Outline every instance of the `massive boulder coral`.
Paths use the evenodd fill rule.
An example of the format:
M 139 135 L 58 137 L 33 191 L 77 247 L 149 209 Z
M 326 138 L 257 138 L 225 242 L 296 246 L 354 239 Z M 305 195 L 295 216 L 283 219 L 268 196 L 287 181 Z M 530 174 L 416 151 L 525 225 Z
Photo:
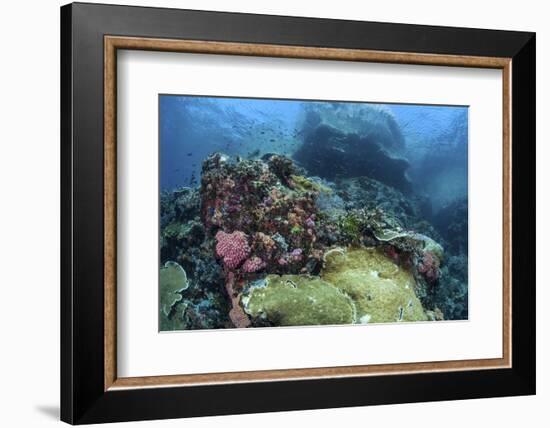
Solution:
M 268 275 L 264 280 L 254 281 L 244 290 L 241 304 L 255 325 L 314 325 L 397 322 L 427 320 L 428 317 L 414 291 L 415 279 L 409 271 L 401 267 L 379 249 L 371 248 L 333 248 L 324 255 L 325 266 L 319 276 L 295 275 Z
M 415 293 L 415 280 L 413 275 L 406 269 L 400 266 L 378 249 L 372 248 L 350 248 L 345 250 L 338 249 L 330 251 L 325 255 L 325 266 L 321 274 L 321 278 L 333 284 L 342 291 L 351 297 L 356 306 L 358 323 L 370 323 L 428 320 L 420 301 Z

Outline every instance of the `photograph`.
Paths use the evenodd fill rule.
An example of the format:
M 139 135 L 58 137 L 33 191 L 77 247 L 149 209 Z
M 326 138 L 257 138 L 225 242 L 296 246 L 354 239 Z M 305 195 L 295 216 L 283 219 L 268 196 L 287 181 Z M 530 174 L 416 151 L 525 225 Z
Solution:
M 284 327 L 449 321 L 468 320 L 468 170 L 469 106 L 359 102 L 355 101 L 225 97 L 159 93 L 159 259 L 150 262 L 159 264 L 159 331 L 167 331 L 262 327 Z

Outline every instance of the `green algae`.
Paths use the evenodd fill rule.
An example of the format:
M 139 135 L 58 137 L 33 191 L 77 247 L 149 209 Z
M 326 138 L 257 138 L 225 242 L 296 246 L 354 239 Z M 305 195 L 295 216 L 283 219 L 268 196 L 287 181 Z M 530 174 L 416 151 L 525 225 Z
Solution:
M 174 305 L 182 299 L 180 292 L 188 288 L 188 282 L 185 270 L 177 263 L 169 260 L 160 270 L 160 310 L 165 316 L 169 315 Z
M 294 190 L 298 192 L 331 193 L 332 191 L 330 188 L 319 183 L 309 179 L 304 176 L 300 175 L 291 175 L 290 177 L 292 181 Z
M 265 284 L 250 287 L 242 299 L 242 303 L 247 314 L 254 318 L 266 320 L 275 325 L 284 326 L 313 325 L 342 324 L 350 324 L 355 322 L 355 307 L 350 298 L 331 284 L 315 276 L 299 275 L 268 275 L 265 280 Z
M 361 323 L 369 322 L 374 323 L 428 320 L 421 304 L 414 291 L 415 287 L 415 281 L 413 275 L 408 271 L 397 265 L 388 257 L 379 250 L 372 248 L 350 248 L 345 251 L 333 251 L 325 255 L 325 265 L 321 275 L 322 279 L 332 284 L 350 297 L 355 303 L 357 314 L 357 321 Z
M 339 226 L 344 235 L 351 241 L 356 241 L 362 236 L 363 223 L 360 218 L 357 214 L 353 212 L 347 213 L 339 219 Z

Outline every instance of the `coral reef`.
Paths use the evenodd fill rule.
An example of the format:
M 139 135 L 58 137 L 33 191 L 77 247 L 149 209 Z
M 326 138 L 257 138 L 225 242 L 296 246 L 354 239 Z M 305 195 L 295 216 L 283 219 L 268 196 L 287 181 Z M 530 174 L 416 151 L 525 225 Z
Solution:
M 272 273 L 312 273 L 319 267 L 323 246 L 317 239 L 316 219 L 319 211 L 314 201 L 321 190 L 319 185 L 300 175 L 291 160 L 285 157 L 274 155 L 265 160 L 246 160 L 236 161 L 216 152 L 203 163 L 201 187 L 202 201 L 202 219 L 209 233 L 217 238 L 217 255 L 221 257 L 225 268 L 235 272 L 240 280 L 243 275 L 254 273 L 262 269 Z
M 160 317 L 161 330 L 199 329 L 210 328 L 224 328 L 231 324 L 228 314 L 230 306 L 224 288 L 219 286 L 223 283 L 223 271 L 213 256 L 214 241 L 212 237 L 207 236 L 205 229 L 200 218 L 200 197 L 198 189 L 181 188 L 171 192 L 163 192 L 160 199 L 161 211 L 160 255 L 161 266 L 170 261 L 175 261 L 183 268 L 187 275 L 188 287 L 180 293 L 181 297 L 172 308 L 169 314 Z
M 241 159 L 214 152 L 203 163 L 200 188 L 175 190 L 161 194 L 161 263 L 186 274 L 186 287 L 167 288 L 161 304 L 161 330 L 263 326 L 368 323 L 453 319 L 467 317 L 467 256 L 459 252 L 463 244 L 453 240 L 452 232 L 459 224 L 439 222 L 437 231 L 427 220 L 429 203 L 420 196 L 404 193 L 396 186 L 383 183 L 372 177 L 336 177 L 334 182 L 311 176 L 288 157 L 275 154 L 264 155 L 261 159 Z
M 467 253 L 468 245 L 468 203 L 466 198 L 460 198 L 448 204 L 436 213 L 433 219 L 433 224 L 448 243 L 449 249 L 454 253 L 459 254 L 463 254 Z

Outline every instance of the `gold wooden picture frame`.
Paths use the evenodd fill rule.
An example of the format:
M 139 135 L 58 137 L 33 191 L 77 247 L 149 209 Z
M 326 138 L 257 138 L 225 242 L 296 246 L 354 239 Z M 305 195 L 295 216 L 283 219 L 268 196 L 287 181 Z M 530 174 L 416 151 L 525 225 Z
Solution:
M 511 58 L 418 54 L 358 50 L 237 43 L 106 36 L 104 40 L 105 52 L 105 178 L 105 327 L 105 390 L 112 388 L 129 388 L 264 381 L 271 380 L 285 380 L 315 378 L 417 373 L 437 371 L 507 368 L 511 363 L 511 224 L 511 205 L 510 201 L 511 183 L 510 138 L 511 110 L 510 106 Z M 503 121 L 503 133 L 502 137 L 503 153 L 502 165 L 503 169 L 503 293 L 502 358 L 398 364 L 389 364 L 241 372 L 120 378 L 116 374 L 116 171 L 116 54 L 118 49 L 160 51 L 221 55 L 243 55 L 269 57 L 411 64 L 502 69 L 503 95 L 502 117 Z

